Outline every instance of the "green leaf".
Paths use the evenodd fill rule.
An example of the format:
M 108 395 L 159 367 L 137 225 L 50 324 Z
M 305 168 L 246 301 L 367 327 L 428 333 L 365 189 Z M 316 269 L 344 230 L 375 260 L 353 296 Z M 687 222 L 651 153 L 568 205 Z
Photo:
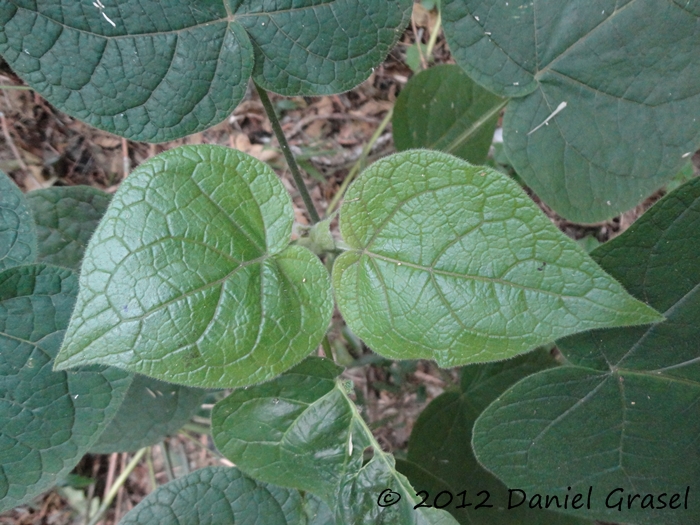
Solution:
M 393 457 L 382 450 L 347 395 L 344 386 L 336 377 L 342 369 L 325 359 L 309 358 L 293 369 L 268 383 L 236 391 L 215 406 L 212 413 L 212 434 L 218 449 L 248 475 L 265 482 L 312 492 L 334 510 L 336 523 L 369 524 L 455 524 L 448 513 L 434 509 L 412 509 L 418 501 L 407 479 L 395 470 Z M 395 506 L 381 507 L 377 502 L 384 489 L 389 489 L 402 497 Z M 374 456 L 363 466 L 363 452 L 368 446 Z
M 697 263 L 700 253 L 700 180 L 695 179 L 667 196 L 650 209 L 622 235 L 596 249 L 592 255 L 634 294 L 664 313 L 668 321 L 654 326 L 594 331 L 559 341 L 560 347 L 572 365 L 534 375 L 510 389 L 480 416 L 474 430 L 474 445 L 478 459 L 507 484 L 542 493 L 562 494 L 562 486 L 578 491 L 594 488 L 590 517 L 602 520 L 657 524 L 697 523 L 700 519 L 700 508 L 693 499 L 694 484 L 700 477 L 700 453 L 697 446 L 700 424 L 700 268 Z M 673 493 L 680 493 L 681 506 L 687 486 L 692 494 L 688 510 L 656 510 L 641 508 L 642 498 L 634 500 L 632 510 L 627 510 L 627 496 L 654 494 L 653 505 L 661 505 L 658 496 L 664 492 L 667 506 Z M 625 491 L 613 494 L 611 502 L 624 498 L 624 510 L 606 509 L 605 499 L 616 487 Z
M 192 4 L 178 0 L 105 0 L 96 4 L 30 2 L 26 0 L 14 0 L 0 3 L 0 53 L 17 74 L 56 107 L 94 126 L 137 141 L 162 142 L 201 131 L 227 118 L 244 96 L 250 75 L 264 88 L 288 96 L 329 94 L 347 91 L 366 79 L 398 40 L 410 17 L 411 0 L 331 0 L 327 2 L 282 0 L 264 3 L 256 1 L 206 0 Z
M 484 164 L 491 144 L 498 116 L 506 101 L 484 89 L 470 79 L 457 65 L 441 65 L 422 72 L 410 79 L 398 97 L 392 122 L 394 141 L 399 151 L 415 148 L 435 149 L 451 153 L 475 164 Z
M 546 350 L 542 349 L 533 353 L 510 360 L 493 364 L 468 366 L 462 369 L 460 391 L 444 393 L 431 402 L 421 414 L 414 426 L 409 443 L 408 458 L 409 464 L 404 472 L 417 489 L 427 490 L 429 494 L 428 503 L 432 504 L 440 491 L 447 490 L 454 496 L 453 503 L 446 508 L 464 525 L 519 525 L 584 523 L 576 519 L 554 514 L 548 511 L 532 510 L 523 505 L 508 510 L 509 494 L 505 485 L 479 465 L 469 445 L 474 421 L 485 408 L 511 385 L 535 372 L 555 366 L 555 362 Z M 489 509 L 475 509 L 476 505 L 486 497 L 481 491 L 488 491 L 488 503 L 494 506 Z M 521 499 L 514 492 L 512 504 L 517 504 Z M 456 508 L 463 503 L 472 503 L 470 507 Z M 463 498 L 456 495 L 462 491 L 467 491 Z M 448 499 L 445 494 L 439 501 L 444 502 Z
M 162 441 L 164 437 L 174 434 L 186 424 L 201 404 L 206 392 L 205 390 L 193 388 L 167 383 L 136 374 L 117 413 L 95 444 L 91 447 L 90 452 L 96 454 L 109 454 L 115 452 L 135 451 Z
M 111 196 L 103 191 L 87 186 L 48 188 L 30 192 L 26 197 L 36 225 L 38 244 L 38 261 L 69 268 L 78 269 L 86 246 L 109 203 Z
M 600 0 L 584 3 L 519 0 L 446 0 L 442 13 L 446 38 L 456 61 L 474 80 L 501 96 L 515 97 L 508 106 L 503 123 L 507 154 L 518 173 L 535 192 L 561 215 L 578 222 L 598 222 L 630 209 L 671 178 L 685 162 L 684 156 L 700 146 L 700 91 L 698 85 L 700 66 L 697 28 L 700 12 L 697 2 L 644 0 Z
M 377 353 L 393 359 L 434 359 L 442 367 L 503 359 L 520 354 L 559 337 L 594 328 L 656 322 L 662 318 L 649 307 L 629 296 L 616 281 L 602 271 L 576 243 L 559 231 L 512 179 L 490 168 L 476 167 L 449 155 L 432 151 L 408 151 L 382 159 L 365 171 L 349 188 L 340 215 L 340 231 L 351 250 L 341 255 L 333 266 L 333 283 L 339 308 L 352 331 Z
M 246 476 L 236 468 L 222 467 L 206 467 L 162 486 L 145 498 L 120 521 L 120 525 L 177 525 L 184 524 L 215 525 L 244 524 L 305 525 L 303 502 L 299 492 L 256 481 Z
M 0 171 L 0 271 L 18 265 L 34 262 L 36 258 L 37 244 L 36 235 L 25 196 L 9 177 L 4 173 Z
M 305 248 L 289 245 L 293 218 L 292 200 L 270 167 L 239 151 L 217 146 L 201 145 L 178 148 L 164 153 L 139 166 L 121 185 L 89 244 L 82 266 L 79 297 L 55 368 L 62 369 L 88 363 L 108 364 L 170 382 L 203 387 L 230 387 L 247 385 L 270 379 L 301 361 L 319 344 L 329 324 L 333 306 L 328 273 L 318 258 Z
M 52 364 L 62 339 L 77 292 L 77 277 L 71 270 L 43 265 L 25 265 L 0 272 L 0 466 L 0 512 L 24 503 L 48 489 L 70 472 L 99 436 L 116 412 L 131 381 L 131 376 L 119 370 L 94 367 L 70 372 L 52 372 Z

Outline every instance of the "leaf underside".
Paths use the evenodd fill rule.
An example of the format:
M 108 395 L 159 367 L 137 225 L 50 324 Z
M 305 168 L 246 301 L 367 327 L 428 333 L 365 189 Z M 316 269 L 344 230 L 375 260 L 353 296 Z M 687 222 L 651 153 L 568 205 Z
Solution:
M 336 378 L 341 369 L 328 360 L 311 357 L 276 379 L 264 384 L 237 390 L 214 407 L 212 415 L 212 432 L 217 448 L 244 472 L 256 479 L 313 493 L 335 511 L 335 523 L 386 523 L 455 525 L 455 521 L 444 511 L 424 508 L 412 509 L 418 501 L 407 479 L 395 470 L 393 456 L 383 452 L 345 392 L 345 388 Z M 377 503 L 378 496 L 386 487 L 402 495 L 401 501 L 394 506 L 382 508 Z M 373 452 L 373 458 L 363 465 L 363 453 L 368 446 Z
M 697 263 L 700 253 L 700 180 L 695 179 L 657 203 L 620 236 L 596 249 L 591 255 L 634 294 L 666 314 L 667 320 L 659 325 L 593 331 L 561 340 L 559 346 L 572 365 L 537 374 L 511 388 L 478 418 L 474 431 L 474 447 L 480 461 L 509 485 L 540 492 L 563 493 L 559 488 L 569 486 L 576 492 L 595 486 L 594 502 L 588 516 L 601 520 L 653 524 L 686 524 L 700 521 L 700 510 L 693 503 L 693 485 L 700 477 L 700 455 L 698 448 L 700 421 L 700 269 Z M 654 506 L 660 506 L 657 496 L 665 492 L 666 509 L 640 508 L 640 498 L 627 510 L 627 495 L 654 494 Z M 691 486 L 689 509 L 668 510 L 671 494 L 680 492 L 682 505 L 686 487 Z M 613 495 L 613 503 L 623 495 L 623 512 L 605 509 L 605 496 L 618 486 L 625 491 Z
M 119 409 L 96 443 L 89 449 L 92 454 L 110 454 L 116 452 L 130 452 L 154 445 L 181 429 L 190 419 L 201 403 L 206 394 L 205 390 L 167 383 L 137 374 L 134 378 Z
M 48 489 L 72 470 L 107 425 L 120 405 L 132 377 L 120 370 L 96 367 L 68 372 L 52 372 L 53 359 L 58 351 L 77 292 L 77 278 L 71 270 L 43 265 L 25 265 L 0 272 L 0 444 L 0 512 L 24 503 Z
M 645 0 L 597 0 L 593 2 L 546 2 L 542 0 L 445 0 L 443 14 L 445 34 L 456 62 L 475 80 L 497 94 L 511 97 L 503 122 L 506 153 L 519 175 L 544 201 L 561 215 L 578 222 L 598 222 L 630 209 L 673 177 L 689 154 L 700 147 L 700 9 L 697 2 Z M 564 101 L 566 107 L 540 127 Z
M 305 248 L 289 246 L 293 217 L 291 198 L 269 166 L 241 152 L 217 146 L 201 145 L 173 149 L 139 166 L 119 188 L 87 248 L 80 275 L 80 293 L 57 363 L 58 370 L 89 363 L 107 364 L 169 382 L 202 387 L 235 387 L 268 380 L 299 362 L 318 346 L 328 326 L 333 306 L 328 273 L 317 257 Z
M 331 0 L 327 2 L 279 0 L 262 4 L 256 0 L 183 2 L 179 0 L 106 0 L 96 3 L 45 1 L 37 5 L 26 0 L 10 0 L 0 3 L 0 53 L 17 74 L 56 107 L 96 127 L 138 141 L 163 142 L 201 131 L 227 118 L 245 95 L 250 76 L 265 89 L 287 96 L 332 94 L 349 90 L 366 79 L 398 40 L 410 17 L 411 0 Z
M 509 358 L 565 335 L 594 328 L 656 322 L 662 318 L 650 308 L 633 298 L 613 279 L 602 271 L 576 243 L 560 232 L 511 178 L 489 168 L 475 167 L 447 154 L 420 150 L 400 153 L 374 163 L 349 189 L 340 214 L 340 231 L 351 249 L 336 260 L 333 270 L 333 283 L 339 308 L 351 329 L 376 352 L 392 359 L 434 359 L 443 367 Z

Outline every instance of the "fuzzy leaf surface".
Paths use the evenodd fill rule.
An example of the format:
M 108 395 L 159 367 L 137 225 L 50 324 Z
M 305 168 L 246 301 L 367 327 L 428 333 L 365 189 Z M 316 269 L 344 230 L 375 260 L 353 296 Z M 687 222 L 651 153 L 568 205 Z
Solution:
M 0 271 L 15 266 L 34 262 L 36 258 L 37 244 L 36 234 L 27 202 L 25 196 L 12 180 L 4 173 L 0 171 Z
M 342 369 L 327 360 L 313 357 L 308 359 L 273 381 L 245 389 L 238 389 L 214 407 L 212 415 L 212 434 L 219 450 L 243 471 L 256 479 L 313 493 L 334 510 L 336 523 L 371 524 L 456 524 L 448 513 L 435 509 L 412 509 L 418 501 L 412 488 L 404 476 L 396 471 L 393 456 L 383 452 L 347 395 L 343 384 L 336 378 Z M 377 499 L 386 487 L 401 495 L 401 500 L 396 505 L 382 508 L 377 503 Z M 363 453 L 368 446 L 373 452 L 373 458 L 363 465 Z
M 409 80 L 397 99 L 392 123 L 393 135 L 396 147 L 400 151 L 417 148 L 433 149 L 451 153 L 474 164 L 482 164 L 486 159 L 492 140 L 499 113 L 506 101 L 475 83 L 462 69 L 455 65 L 440 65 L 421 72 Z
M 110 454 L 116 452 L 127 452 L 136 451 L 144 447 L 154 445 L 181 429 L 191 418 L 201 404 L 206 393 L 203 389 L 193 388 L 164 382 L 138 374 L 136 374 L 117 413 L 96 442 L 90 449 L 91 454 Z
M 67 372 L 52 372 L 53 359 L 58 351 L 77 294 L 78 282 L 76 275 L 69 269 L 38 264 L 16 267 L 0 272 L 0 466 L 0 512 L 26 502 L 48 489 L 70 472 L 99 436 L 116 412 L 131 381 L 131 376 L 120 370 L 93 367 Z
M 227 118 L 245 95 L 250 77 L 266 89 L 288 96 L 332 94 L 349 90 L 366 79 L 398 40 L 410 17 L 411 0 L 331 0 L 323 3 L 315 0 L 261 2 L 254 0 L 205 0 L 194 3 L 177 0 L 107 0 L 95 3 L 49 1 L 7 0 L 0 3 L 0 53 L 17 74 L 57 108 L 96 127 L 138 141 L 163 142 L 201 131 Z
M 593 485 L 596 491 L 589 516 L 600 520 L 655 524 L 681 524 L 698 522 L 700 509 L 693 499 L 694 482 L 700 479 L 700 455 L 697 444 L 700 426 L 700 268 L 696 263 L 700 255 L 700 179 L 694 179 L 657 203 L 620 236 L 591 252 L 604 268 L 628 287 L 631 293 L 665 313 L 667 321 L 654 326 L 591 331 L 558 341 L 560 347 L 572 365 L 540 373 L 512 387 L 480 416 L 474 428 L 474 446 L 478 459 L 507 484 L 554 493 L 567 485 L 578 491 Z M 666 510 L 640 509 L 641 499 L 637 499 L 632 510 L 627 510 L 627 495 L 666 493 Z M 691 495 L 688 509 L 669 510 L 670 494 L 681 493 L 681 502 L 689 485 Z M 622 512 L 604 507 L 607 494 L 618 486 L 625 491 L 613 495 L 613 503 L 622 495 L 625 500 Z
M 73 186 L 71 187 L 57 187 L 38 190 L 28 193 L 26 197 L 35 223 L 38 243 L 38 261 L 79 270 L 84 251 L 99 221 L 108 207 L 111 195 L 95 188 L 87 186 Z
M 56 364 L 61 369 L 88 363 L 108 364 L 169 382 L 202 387 L 234 387 L 265 381 L 298 363 L 318 346 L 327 328 L 333 307 L 328 272 L 316 256 L 303 247 L 289 246 L 293 217 L 291 199 L 274 172 L 265 164 L 241 152 L 217 146 L 201 145 L 173 149 L 139 166 L 120 187 L 89 244 L 82 267 L 77 304 Z
M 443 153 L 419 150 L 400 153 L 376 162 L 350 186 L 340 213 L 340 231 L 350 249 L 336 259 L 333 269 L 333 284 L 339 308 L 352 331 L 377 353 L 393 359 L 434 359 L 442 367 L 504 359 L 530 350 L 562 336 L 594 328 L 656 322 L 662 318 L 654 310 L 629 295 L 622 286 L 599 268 L 580 246 L 559 231 L 510 177 L 489 168 L 473 166 L 460 159 Z
M 562 215 L 576 222 L 598 222 L 630 209 L 674 176 L 685 161 L 683 156 L 698 149 L 700 141 L 700 5 L 697 1 L 609 0 L 554 2 L 543 0 L 445 0 L 443 10 L 444 30 L 455 60 L 475 80 L 500 96 L 514 97 L 508 105 L 503 124 L 506 153 L 519 175 L 544 201 Z M 564 102 L 567 106 L 539 128 Z
M 120 525 L 178 525 L 186 523 L 205 525 L 255 524 L 294 525 L 306 525 L 304 510 L 305 502 L 298 491 L 275 486 L 249 478 L 236 468 L 224 467 L 205 467 L 166 484 L 160 487 L 145 498 L 120 521 Z
M 477 462 L 470 445 L 474 422 L 484 409 L 511 385 L 535 372 L 554 367 L 556 363 L 547 350 L 541 350 L 503 362 L 468 366 L 462 369 L 460 387 L 458 391 L 445 392 L 431 402 L 420 415 L 414 426 L 409 443 L 408 460 L 410 464 L 404 472 L 417 489 L 427 490 L 431 496 L 428 502 L 432 504 L 436 495 L 442 490 L 447 490 L 454 495 L 466 490 L 465 502 L 473 505 L 462 509 L 457 508 L 462 502 L 462 497 L 455 498 L 453 503 L 447 508 L 462 525 L 579 525 L 590 522 L 537 509 L 529 510 L 526 505 L 508 509 L 509 496 L 507 487 Z M 494 506 L 489 509 L 475 509 L 477 503 L 483 500 L 484 495 L 476 496 L 483 490 L 488 491 L 488 503 Z M 521 500 L 516 492 L 513 501 L 514 505 Z

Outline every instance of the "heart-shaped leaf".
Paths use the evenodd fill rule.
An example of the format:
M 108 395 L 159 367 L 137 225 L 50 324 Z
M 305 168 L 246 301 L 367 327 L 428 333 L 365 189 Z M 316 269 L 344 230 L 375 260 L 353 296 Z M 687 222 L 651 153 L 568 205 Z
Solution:
M 700 179 L 694 179 L 656 204 L 622 235 L 591 252 L 595 259 L 640 298 L 664 312 L 668 321 L 654 326 L 591 331 L 558 342 L 572 365 L 536 374 L 511 388 L 483 413 L 474 426 L 474 446 L 478 459 L 506 483 L 533 492 L 564 495 L 567 486 L 578 492 L 593 487 L 592 505 L 588 515 L 599 520 L 657 524 L 686 524 L 700 521 L 700 507 L 693 499 L 694 484 L 700 477 L 700 453 L 696 442 L 700 433 L 700 274 Z M 684 500 L 688 486 L 691 494 L 687 509 Z M 622 499 L 621 510 L 614 506 Z M 673 493 L 681 495 L 673 502 Z
M 174 525 L 187 524 L 210 525 L 237 524 L 306 525 L 305 501 L 296 490 L 283 488 L 257 481 L 246 476 L 236 468 L 222 467 L 206 467 L 162 486 L 145 498 L 120 521 L 120 525 Z
M 111 196 L 103 191 L 87 186 L 48 188 L 30 192 L 26 197 L 35 222 L 38 242 L 38 261 L 70 268 L 79 269 L 84 251 L 98 223 L 108 206 Z
M 412 509 L 418 501 L 407 479 L 395 470 L 393 456 L 383 452 L 346 393 L 345 386 L 336 379 L 341 369 L 329 361 L 318 358 L 310 358 L 271 382 L 236 391 L 215 406 L 212 413 L 212 433 L 218 449 L 247 474 L 259 480 L 311 492 L 316 495 L 335 511 L 336 523 L 456 524 L 447 512 L 429 508 Z M 401 498 L 394 506 L 380 506 L 384 491 L 391 491 L 388 497 Z M 363 452 L 368 447 L 373 453 L 373 458 L 363 465 Z
M 43 265 L 25 265 L 0 272 L 0 466 L 0 512 L 28 501 L 51 487 L 70 472 L 99 436 L 116 412 L 131 381 L 131 376 L 120 370 L 97 367 L 69 372 L 52 372 L 52 364 L 62 339 L 77 294 L 78 280 L 71 270 Z
M 479 465 L 469 445 L 474 421 L 485 408 L 511 385 L 535 372 L 556 366 L 548 351 L 542 349 L 530 354 L 502 362 L 483 365 L 472 365 L 462 369 L 460 390 L 456 392 L 445 392 L 430 403 L 420 415 L 412 431 L 409 445 L 407 470 L 403 471 L 416 488 L 429 491 L 428 503 L 433 504 L 440 491 L 446 490 L 454 496 L 453 503 L 446 508 L 464 525 L 519 525 L 553 524 L 557 525 L 591 523 L 539 509 L 531 510 L 525 504 L 509 509 L 509 493 L 505 485 Z M 510 502 L 514 505 L 520 502 L 519 493 L 514 492 Z M 475 507 L 488 496 L 487 503 L 493 508 Z M 462 491 L 466 491 L 464 498 L 456 496 Z M 463 503 L 472 505 L 459 508 Z M 448 496 L 443 496 L 441 502 L 445 501 Z
M 134 451 L 161 442 L 164 437 L 174 434 L 186 424 L 200 405 L 206 394 L 205 390 L 167 383 L 137 374 L 134 378 L 118 411 L 95 444 L 91 447 L 90 452 L 97 454 L 110 454 L 114 452 Z
M 618 283 L 599 268 L 579 246 L 558 230 L 512 179 L 492 169 L 474 166 L 447 154 L 431 151 L 408 151 L 391 156 L 374 163 L 350 186 L 340 213 L 340 231 L 351 250 L 339 256 L 333 267 L 333 282 L 338 305 L 351 330 L 379 354 L 396 359 L 435 359 L 441 367 L 509 358 L 562 336 L 594 328 L 656 322 L 662 318 L 652 309 L 628 295 Z
M 9 177 L 4 173 L 0 171 L 0 271 L 18 265 L 34 262 L 36 258 L 37 244 L 36 235 L 29 208 L 24 195 Z
M 179 0 L 156 0 L 53 3 L 10 0 L 0 3 L 0 52 L 16 73 L 56 107 L 96 127 L 134 140 L 160 142 L 175 139 L 207 128 L 227 118 L 243 97 L 251 74 L 262 87 L 289 96 L 330 94 L 349 90 L 366 79 L 394 45 L 409 20 L 411 0 L 332 0 L 327 2 L 279 0 L 264 3 L 250 0 L 201 1 L 193 4 Z
M 697 28 L 700 17 L 698 2 L 645 0 L 579 2 L 547 2 L 540 0 L 445 0 L 443 14 L 445 34 L 456 62 L 475 80 L 501 96 L 516 97 L 509 104 L 503 123 L 506 152 L 517 172 L 542 199 L 562 215 L 577 222 L 596 222 L 630 209 L 671 178 L 682 165 L 686 156 L 700 146 L 700 58 Z
M 139 166 L 120 187 L 89 244 L 81 270 L 79 297 L 57 363 L 57 370 L 91 362 L 112 365 L 169 382 L 205 387 L 227 387 L 247 385 L 270 379 L 301 361 L 318 346 L 327 328 L 333 308 L 328 272 L 316 256 L 303 247 L 289 245 L 294 214 L 289 195 L 270 167 L 242 152 L 217 146 L 202 145 L 178 148 L 164 153 Z
M 451 153 L 474 164 L 481 164 L 486 160 L 499 113 L 507 101 L 491 93 L 474 82 L 456 65 L 441 65 L 421 72 L 408 82 L 397 99 L 392 123 L 394 141 L 399 151 L 417 148 L 435 149 Z

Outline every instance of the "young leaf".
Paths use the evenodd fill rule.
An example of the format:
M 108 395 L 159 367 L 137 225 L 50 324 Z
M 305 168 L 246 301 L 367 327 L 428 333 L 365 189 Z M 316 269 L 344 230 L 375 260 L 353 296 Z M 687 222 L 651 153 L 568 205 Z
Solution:
M 173 525 L 188 524 L 209 525 L 249 523 L 284 525 L 305 525 L 304 502 L 298 491 L 283 488 L 257 481 L 246 476 L 236 468 L 222 467 L 206 467 L 162 486 L 145 498 L 120 521 L 120 525 Z
M 243 471 L 256 479 L 313 493 L 335 511 L 335 521 L 341 523 L 456 524 L 449 514 L 433 508 L 412 509 L 418 501 L 407 479 L 395 470 L 393 456 L 383 452 L 347 395 L 344 386 L 336 379 L 341 369 L 329 361 L 318 358 L 309 358 L 293 369 L 270 382 L 250 388 L 237 390 L 214 407 L 212 414 L 212 432 L 217 448 Z M 386 488 L 401 498 L 396 505 L 383 507 L 376 503 Z M 369 446 L 374 456 L 363 466 L 363 452 Z
M 455 59 L 475 80 L 497 94 L 512 97 L 504 118 L 504 137 L 508 156 L 520 176 L 543 200 L 563 216 L 578 222 L 598 222 L 628 210 L 670 179 L 684 163 L 684 156 L 700 146 L 700 59 L 697 29 L 700 12 L 697 2 L 644 0 L 618 2 L 610 0 L 582 3 L 521 0 L 446 0 L 443 11 L 444 31 Z
M 78 289 L 77 277 L 71 270 L 43 265 L 25 265 L 0 272 L 0 444 L 0 512 L 26 502 L 48 489 L 70 472 L 99 436 L 116 412 L 131 381 L 131 376 L 117 369 L 92 368 L 68 372 L 53 372 L 51 368 L 63 336 Z
M 15 266 L 34 262 L 36 258 L 37 244 L 36 235 L 25 196 L 9 177 L 4 173 L 0 171 L 0 271 Z
M 392 123 L 394 141 L 399 151 L 415 148 L 435 149 L 451 153 L 475 164 L 482 164 L 486 159 L 492 140 L 499 113 L 506 101 L 484 89 L 474 82 L 456 65 L 441 65 L 422 72 L 412 78 L 401 92 L 397 100 Z
M 431 497 L 430 503 L 441 490 L 447 490 L 453 495 L 466 491 L 464 501 L 473 505 L 459 509 L 462 498 L 448 508 L 459 522 L 466 525 L 494 525 L 579 524 L 583 521 L 541 510 L 529 510 L 525 504 L 508 510 L 509 494 L 505 485 L 479 465 L 469 445 L 474 421 L 486 407 L 511 385 L 535 372 L 555 366 L 555 362 L 546 350 L 539 350 L 531 354 L 502 362 L 483 365 L 472 365 L 462 369 L 461 385 L 458 392 L 445 392 L 430 403 L 417 420 L 410 437 L 407 470 L 402 470 L 417 489 L 427 490 Z M 488 491 L 488 504 L 494 506 L 485 512 L 483 508 L 475 510 L 476 504 L 484 499 L 485 494 L 477 495 L 482 491 Z M 520 501 L 518 493 L 514 493 L 512 500 L 513 506 Z
M 633 293 L 666 314 L 667 322 L 649 327 L 598 330 L 565 339 L 558 343 L 572 365 L 536 374 L 511 388 L 483 413 L 474 427 L 474 448 L 480 461 L 506 483 L 530 491 L 563 495 L 562 486 L 578 491 L 594 487 L 592 507 L 586 515 L 600 520 L 655 524 L 697 523 L 700 519 L 700 508 L 692 498 L 686 511 L 684 500 L 686 489 L 700 479 L 700 454 L 696 443 L 700 430 L 700 354 L 697 343 L 700 339 L 700 234 L 700 179 L 695 179 L 658 202 L 622 235 L 596 249 L 592 255 Z M 622 510 L 606 507 L 606 496 L 619 487 L 608 502 L 614 504 L 622 498 Z M 680 509 L 668 509 L 673 493 L 680 493 Z M 643 496 L 632 501 L 632 509 L 628 509 L 628 497 L 636 494 Z M 659 510 L 663 492 L 667 509 Z
M 318 346 L 327 328 L 333 308 L 328 272 L 316 256 L 300 246 L 289 246 L 293 217 L 291 198 L 269 166 L 239 151 L 216 146 L 201 145 L 178 148 L 164 153 L 139 166 L 120 187 L 89 244 L 83 262 L 77 304 L 55 366 L 58 370 L 92 362 L 111 365 L 170 382 L 203 387 L 239 387 L 270 379 L 299 362 Z
M 504 359 L 527 351 L 559 337 L 594 328 L 656 322 L 662 319 L 654 310 L 631 297 L 616 281 L 602 271 L 576 243 L 559 231 L 512 179 L 490 168 L 476 167 L 449 155 L 432 151 L 408 151 L 379 160 L 349 187 L 340 215 L 340 231 L 351 249 L 334 261 L 333 282 L 338 306 L 350 328 L 376 352 L 392 359 L 434 359 L 442 367 Z
M 95 444 L 90 448 L 90 453 L 99 454 L 109 454 L 116 452 L 136 451 L 144 447 L 153 445 L 163 440 L 164 437 L 174 434 L 186 424 L 200 405 L 206 394 L 205 390 L 167 383 L 137 374 L 134 378 L 118 411 Z
M 264 88 L 287 96 L 331 94 L 346 91 L 365 80 L 395 44 L 409 20 L 411 0 L 332 0 L 328 2 L 279 0 L 274 2 L 230 1 L 189 3 L 178 0 L 145 0 L 124 2 L 106 0 L 90 4 L 6 2 L 0 3 L 0 52 L 14 71 L 52 104 L 89 124 L 133 140 L 162 142 L 201 131 L 227 118 L 245 94 L 250 75 Z
M 38 261 L 79 270 L 84 251 L 99 221 L 107 208 L 111 196 L 103 191 L 87 186 L 48 188 L 30 192 L 26 196 L 36 227 L 38 242 Z

